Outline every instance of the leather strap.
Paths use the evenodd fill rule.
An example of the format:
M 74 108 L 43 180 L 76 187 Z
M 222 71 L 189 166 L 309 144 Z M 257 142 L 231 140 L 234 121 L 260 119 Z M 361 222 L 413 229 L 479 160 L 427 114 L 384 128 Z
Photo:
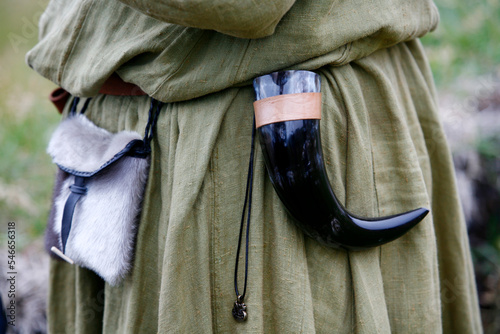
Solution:
M 256 125 L 257 128 L 267 124 L 293 120 L 312 119 L 321 119 L 321 93 L 297 93 L 295 94 L 287 94 L 274 96 L 259 100 L 254 102 L 254 106 Z
M 99 91 L 99 94 L 118 96 L 140 96 L 147 95 L 140 87 L 134 84 L 123 81 L 116 73 L 113 73 L 105 82 Z
M 114 72 L 105 82 L 99 91 L 99 94 L 109 95 L 116 96 L 142 96 L 147 95 L 141 88 L 134 84 L 125 82 Z M 64 107 L 71 95 L 69 92 L 62 88 L 57 88 L 49 94 L 49 99 L 56 107 L 60 114 L 63 112 Z
M 58 111 L 62 114 L 65 105 L 70 97 L 70 93 L 65 90 L 62 88 L 57 88 L 51 92 L 49 96 L 49 100 L 54 104 Z
M 63 212 L 62 225 L 61 230 L 62 252 L 65 253 L 66 244 L 68 239 L 71 228 L 74 211 L 77 203 L 81 197 L 86 194 L 87 190 L 84 177 L 75 176 L 75 183 L 72 185 L 70 187 L 71 192 L 65 204 Z

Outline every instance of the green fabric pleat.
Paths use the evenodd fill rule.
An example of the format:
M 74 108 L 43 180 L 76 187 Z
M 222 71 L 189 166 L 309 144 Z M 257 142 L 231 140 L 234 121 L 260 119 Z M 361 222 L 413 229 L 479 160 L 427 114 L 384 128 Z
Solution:
M 458 199 L 451 158 L 438 117 L 432 78 L 419 41 L 415 40 L 378 51 L 369 56 L 341 66 L 324 66 L 316 71 L 321 75 L 323 108 L 321 124 L 322 143 L 328 175 L 338 199 L 353 213 L 362 216 L 384 216 L 422 207 L 430 208 L 430 214 L 406 235 L 384 246 L 358 252 L 330 249 L 305 236 L 292 222 L 276 194 L 266 172 L 260 147 L 256 148 L 247 294 L 248 320 L 242 324 L 232 319 L 231 310 L 235 300 L 233 277 L 240 219 L 244 198 L 252 128 L 254 94 L 251 86 L 228 89 L 184 102 L 168 103 L 162 108 L 152 146 L 151 166 L 138 233 L 133 270 L 122 284 L 112 288 L 91 272 L 60 262 L 52 262 L 49 308 L 49 331 L 53 333 L 308 333 L 481 333 L 481 326 L 465 224 Z M 132 130 L 142 133 L 146 123 L 150 100 L 146 97 L 118 97 L 98 95 L 90 103 L 87 116 L 99 126 L 111 131 Z M 240 269 L 240 283 L 244 273 Z
M 198 0 L 87 0 L 74 1 L 52 0 L 40 19 L 39 42 L 26 54 L 26 62 L 38 73 L 76 96 L 96 96 L 104 83 L 115 71 L 124 81 L 134 83 L 151 96 L 164 102 L 185 101 L 236 86 L 247 85 L 257 76 L 284 69 L 316 70 L 325 65 L 343 65 L 366 56 L 378 50 L 423 36 L 437 27 L 439 16 L 437 8 L 431 0 L 391 0 L 377 1 L 355 0 L 346 1 L 328 0 L 279 0 L 267 1 L 221 0 L 202 1 Z

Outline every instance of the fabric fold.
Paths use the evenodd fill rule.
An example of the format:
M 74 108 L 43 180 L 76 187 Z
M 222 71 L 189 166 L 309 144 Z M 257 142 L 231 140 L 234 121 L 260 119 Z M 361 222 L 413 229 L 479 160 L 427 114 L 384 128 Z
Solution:
M 294 333 L 441 333 L 481 333 L 481 327 L 464 222 L 456 194 L 452 164 L 439 122 L 429 70 L 418 40 L 388 48 L 340 67 L 324 66 L 317 72 L 322 76 L 323 116 L 321 122 L 322 143 L 328 175 L 338 197 L 354 214 L 385 215 L 430 203 L 432 213 L 407 235 L 382 247 L 356 253 L 326 248 L 306 237 L 295 227 L 275 193 L 266 173 L 259 147 L 256 152 L 247 296 L 248 320 L 242 324 L 232 319 L 231 310 L 235 299 L 233 277 L 240 218 L 244 197 L 253 115 L 253 92 L 250 86 L 228 89 L 185 102 L 167 103 L 161 112 L 152 146 L 151 168 L 137 240 L 137 252 L 131 276 L 115 287 L 105 285 L 104 312 L 95 314 L 103 333 L 145 333 L 154 332 L 226 333 L 271 332 Z M 84 333 L 94 333 L 80 315 L 88 309 L 88 304 L 76 304 L 63 312 L 61 305 L 79 298 L 96 298 L 97 292 L 91 286 L 96 278 L 85 281 L 74 278 L 76 269 L 56 262 L 52 267 L 51 294 L 49 304 L 49 331 L 62 333 L 67 322 Z M 147 97 L 116 97 L 97 95 L 87 113 L 91 120 L 110 131 L 138 130 L 146 123 Z M 60 286 L 54 277 L 66 277 Z

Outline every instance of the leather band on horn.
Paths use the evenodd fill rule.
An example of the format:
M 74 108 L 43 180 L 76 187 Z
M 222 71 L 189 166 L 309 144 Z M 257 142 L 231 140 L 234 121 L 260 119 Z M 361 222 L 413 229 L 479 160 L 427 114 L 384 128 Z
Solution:
M 274 96 L 259 100 L 254 102 L 254 106 L 256 125 L 257 128 L 268 124 L 292 120 L 313 119 L 321 119 L 321 93 L 297 93 L 295 94 L 287 94 Z

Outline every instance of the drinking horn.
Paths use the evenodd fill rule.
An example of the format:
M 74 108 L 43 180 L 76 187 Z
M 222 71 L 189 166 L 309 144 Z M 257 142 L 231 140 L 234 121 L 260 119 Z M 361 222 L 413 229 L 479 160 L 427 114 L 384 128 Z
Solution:
M 329 247 L 357 250 L 367 249 L 387 243 L 403 235 L 422 220 L 428 213 L 428 209 L 420 208 L 404 213 L 378 218 L 363 218 L 349 213 L 339 201 L 333 191 L 326 172 L 320 140 L 321 99 L 320 86 L 320 77 L 316 73 L 307 71 L 284 71 L 273 73 L 256 78 L 253 83 L 256 96 L 254 104 L 257 131 L 267 170 L 274 188 L 285 207 L 297 225 L 310 237 Z

